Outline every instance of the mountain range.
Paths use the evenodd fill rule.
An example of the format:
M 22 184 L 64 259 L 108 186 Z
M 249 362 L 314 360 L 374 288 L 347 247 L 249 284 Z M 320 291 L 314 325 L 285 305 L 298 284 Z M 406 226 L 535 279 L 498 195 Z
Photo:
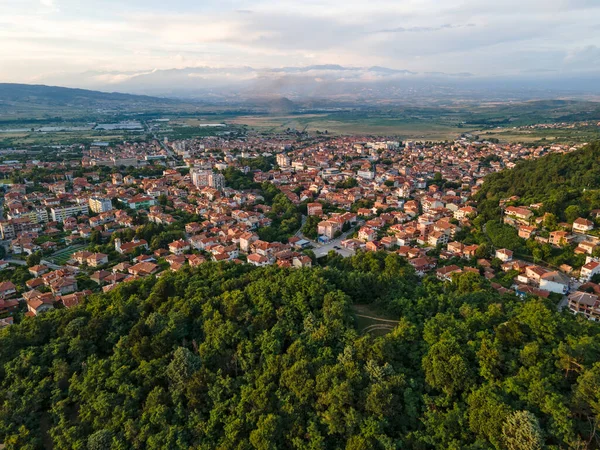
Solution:
M 451 99 L 518 100 L 588 95 L 600 92 L 595 74 L 583 75 L 573 79 L 567 79 L 551 73 L 535 74 L 525 77 L 496 79 L 479 77 L 469 73 L 419 72 L 378 66 L 364 67 L 351 67 L 331 64 L 296 67 L 266 68 L 255 68 L 247 66 L 223 68 L 207 67 L 191 67 L 175 69 L 129 72 L 107 71 L 90 71 L 79 74 L 43 79 L 45 84 L 69 86 L 105 91 L 148 95 L 214 103 L 237 104 L 256 99 L 286 97 L 294 101 L 318 100 L 348 104 L 353 103 L 385 102 L 402 103 L 414 101 Z

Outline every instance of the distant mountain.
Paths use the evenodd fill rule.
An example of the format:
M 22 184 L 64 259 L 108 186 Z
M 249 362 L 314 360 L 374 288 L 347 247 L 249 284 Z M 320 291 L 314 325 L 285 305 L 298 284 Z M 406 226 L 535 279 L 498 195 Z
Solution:
M 53 81 L 93 89 L 104 90 L 188 99 L 193 98 L 220 102 L 243 101 L 257 97 L 288 98 L 294 101 L 303 101 L 314 98 L 336 100 L 353 98 L 364 101 L 366 96 L 372 99 L 385 99 L 404 98 L 406 94 L 405 90 L 429 82 L 431 78 L 437 83 L 464 78 L 467 74 L 451 74 L 437 73 L 433 76 L 402 69 L 397 69 L 380 66 L 362 67 L 350 67 L 334 64 L 271 68 L 255 68 L 246 66 L 222 68 L 206 67 L 207 66 L 162 70 L 149 70 L 137 72 L 87 72 L 73 77 L 73 81 L 62 79 Z
M 179 100 L 121 93 L 111 93 L 80 89 L 76 89 L 52 86 L 0 83 L 0 115 L 15 115 L 29 111 L 63 112 L 67 110 L 76 110 L 80 113 L 85 110 L 96 111 L 101 110 L 117 112 L 124 111 L 144 111 L 172 109 L 193 106 Z
M 249 99 L 248 102 L 252 107 L 264 108 L 267 112 L 271 113 L 280 114 L 284 114 L 296 111 L 300 108 L 293 102 L 287 98 L 283 97 L 282 98 L 268 99 Z

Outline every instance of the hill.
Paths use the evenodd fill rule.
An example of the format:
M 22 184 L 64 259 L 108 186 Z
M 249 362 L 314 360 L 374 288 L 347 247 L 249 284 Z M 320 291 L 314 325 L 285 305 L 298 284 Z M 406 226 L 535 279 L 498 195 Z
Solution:
M 200 448 L 277 449 L 509 448 L 513 449 L 584 448 L 596 438 L 600 384 L 600 326 L 556 311 L 553 306 L 539 299 L 520 300 L 511 295 L 501 296 L 479 275 L 466 272 L 449 286 L 429 277 L 420 285 L 410 264 L 396 255 L 369 253 L 346 259 L 330 257 L 326 268 L 296 270 L 213 263 L 123 285 L 106 294 L 93 296 L 76 308 L 51 311 L 0 331 L 0 440 L 9 449 L 65 448 L 112 449 L 177 449 Z M 352 306 L 367 303 L 399 319 L 398 325 L 385 336 L 359 335 Z
M 583 214 L 600 207 L 600 141 L 588 145 L 581 149 L 564 155 L 554 154 L 540 158 L 519 162 L 514 169 L 495 173 L 489 176 L 477 196 L 480 205 L 479 209 L 487 219 L 495 219 L 500 217 L 499 201 L 514 196 L 520 197 L 519 203 L 525 205 L 542 202 L 541 214 L 548 212 L 553 214 L 562 220 L 566 220 L 565 212 L 570 205 L 577 206 Z
M 16 116 L 28 112 L 32 117 L 37 112 L 47 112 L 52 114 L 70 112 L 79 114 L 92 111 L 117 112 L 160 110 L 172 110 L 192 106 L 188 103 L 169 99 L 129 94 L 100 92 L 89 90 L 40 85 L 35 85 L 0 83 L 0 116 Z

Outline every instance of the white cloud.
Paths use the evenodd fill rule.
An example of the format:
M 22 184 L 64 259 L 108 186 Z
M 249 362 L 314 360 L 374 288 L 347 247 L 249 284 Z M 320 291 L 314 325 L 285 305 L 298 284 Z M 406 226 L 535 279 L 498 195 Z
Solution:
M 249 65 L 264 67 L 316 64 L 339 64 L 359 66 L 377 65 L 419 71 L 471 72 L 477 74 L 510 74 L 540 70 L 582 70 L 588 64 L 596 64 L 594 46 L 600 39 L 600 3 L 596 0 L 506 0 L 500 3 L 481 0 L 327 0 L 236 0 L 226 3 L 215 0 L 174 0 L 170 2 L 147 0 L 81 2 L 77 0 L 60 0 L 60 11 L 56 0 L 3 0 L 3 13 L 0 22 L 0 81 L 24 81 L 43 78 L 47 74 L 96 70 L 125 72 L 207 65 L 225 67 Z

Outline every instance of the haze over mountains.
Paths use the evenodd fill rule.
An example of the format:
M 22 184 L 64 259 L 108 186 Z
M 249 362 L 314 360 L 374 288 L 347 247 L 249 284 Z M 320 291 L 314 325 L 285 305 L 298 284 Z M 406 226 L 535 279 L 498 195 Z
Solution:
M 381 66 L 361 67 L 351 67 L 331 64 L 260 69 L 247 66 L 219 68 L 205 66 L 177 69 L 130 72 L 108 71 L 89 71 L 75 76 L 45 79 L 43 83 L 111 92 L 116 92 L 230 103 L 265 98 L 287 97 L 295 101 L 322 100 L 346 103 L 356 101 L 386 101 L 396 103 L 419 99 L 448 99 L 521 100 L 543 98 L 588 96 L 600 92 L 596 74 L 562 77 L 554 73 L 533 73 L 529 76 L 495 78 L 475 76 L 469 73 L 419 72 L 393 69 Z

